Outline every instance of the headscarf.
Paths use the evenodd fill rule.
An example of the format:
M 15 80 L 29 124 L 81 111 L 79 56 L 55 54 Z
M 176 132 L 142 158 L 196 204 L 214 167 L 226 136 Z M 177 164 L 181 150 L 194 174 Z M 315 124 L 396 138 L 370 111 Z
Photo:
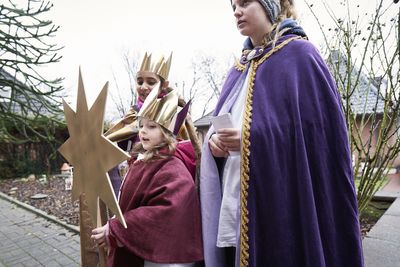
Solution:
M 260 3 L 264 8 L 268 16 L 272 23 L 273 24 L 275 23 L 277 18 L 281 11 L 280 1 L 278 0 L 258 0 Z
M 272 23 L 273 25 L 276 21 L 277 17 L 281 11 L 280 0 L 258 0 L 265 10 L 268 16 Z M 230 1 L 232 5 L 232 0 L 230 0 Z

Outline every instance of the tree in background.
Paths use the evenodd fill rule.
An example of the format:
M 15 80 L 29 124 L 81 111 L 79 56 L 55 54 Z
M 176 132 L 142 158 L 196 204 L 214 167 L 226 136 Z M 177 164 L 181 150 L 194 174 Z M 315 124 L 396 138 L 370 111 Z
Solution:
M 386 178 L 389 169 L 399 155 L 400 150 L 399 127 L 399 118 L 400 104 L 399 97 L 400 81 L 399 70 L 400 56 L 399 52 L 400 14 L 392 11 L 398 8 L 393 2 L 377 0 L 375 11 L 370 14 L 359 14 L 360 7 L 364 2 L 352 7 L 348 0 L 341 1 L 340 4 L 347 13 L 343 16 L 336 15 L 325 0 L 321 1 L 335 26 L 329 28 L 320 21 L 321 14 L 316 14 L 314 4 L 305 0 L 316 20 L 324 37 L 324 50 L 338 87 L 349 131 L 349 139 L 354 160 L 354 172 L 358 186 L 357 193 L 359 208 L 361 214 Z
M 113 73 L 114 82 L 116 89 L 116 93 L 111 94 L 111 98 L 115 106 L 120 117 L 122 118 L 127 112 L 135 103 L 136 98 L 137 94 L 136 89 L 136 74 L 138 69 L 139 59 L 139 53 L 136 51 L 125 51 L 123 54 L 123 59 L 124 67 L 128 76 L 129 82 L 129 88 L 121 88 L 121 87 L 114 74 Z
M 52 22 L 43 18 L 45 14 L 52 6 L 49 2 L 28 0 L 26 6 L 22 8 L 17 6 L 11 0 L 6 4 L 0 4 L 0 142 L 17 143 L 33 142 L 45 140 L 53 140 L 54 130 L 60 123 L 60 101 L 59 94 L 62 89 L 60 83 L 62 79 L 48 80 L 40 72 L 40 67 L 59 61 L 61 57 L 57 54 L 61 48 L 54 44 L 50 44 L 50 39 L 54 36 L 58 29 Z
M 34 173 L 39 170 L 27 168 L 34 165 L 33 158 L 50 169 L 50 159 L 55 157 L 58 145 L 56 137 L 56 129 L 65 128 L 60 107 L 61 79 L 49 80 L 44 76 L 42 67 L 59 61 L 61 57 L 58 53 L 61 48 L 50 42 L 58 29 L 50 20 L 45 19 L 45 14 L 51 9 L 52 4 L 39 0 L 27 0 L 25 7 L 19 7 L 10 0 L 0 5 L 0 163 L 5 167 L 14 168 L 11 173 L 15 175 L 15 171 L 23 171 L 25 167 L 27 172 Z M 45 144 L 46 149 L 35 147 L 34 144 Z M 25 162 L 22 167 L 20 161 Z
M 187 100 L 192 99 L 192 114 L 194 114 L 194 119 L 200 118 L 213 110 L 220 95 L 223 83 L 225 79 L 227 71 L 232 64 L 231 58 L 226 58 L 220 61 L 216 56 L 203 53 L 197 53 L 192 59 L 192 65 L 191 67 L 192 75 L 188 77 L 188 81 L 182 81 L 180 87 L 177 83 L 177 87 L 181 89 L 183 93 L 183 97 Z
M 174 72 L 189 72 L 184 79 L 174 82 L 173 87 L 177 88 L 181 93 L 186 102 L 192 100 L 191 112 L 194 119 L 201 117 L 212 111 L 220 94 L 227 70 L 232 64 L 231 59 L 218 60 L 215 56 L 208 55 L 203 52 L 193 56 L 191 66 L 188 70 L 180 69 L 172 63 L 172 68 Z M 135 79 L 141 52 L 135 51 L 128 51 L 123 54 L 124 66 L 129 79 L 129 84 L 128 88 L 122 88 L 114 76 L 114 82 L 117 88 L 116 93 L 111 95 L 112 100 L 116 107 L 120 117 L 123 117 L 133 104 L 136 98 L 136 81 Z

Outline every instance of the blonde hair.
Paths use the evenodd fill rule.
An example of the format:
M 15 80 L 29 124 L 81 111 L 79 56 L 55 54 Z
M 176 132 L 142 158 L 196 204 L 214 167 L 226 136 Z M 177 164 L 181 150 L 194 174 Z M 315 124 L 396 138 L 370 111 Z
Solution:
M 293 19 L 297 19 L 297 15 L 294 4 L 294 0 L 280 0 L 281 10 L 280 14 L 277 16 L 276 21 L 272 26 L 272 28 L 270 32 L 265 36 L 264 43 L 267 44 L 271 44 L 271 42 L 274 47 L 276 43 L 279 38 L 289 29 L 285 29 L 278 31 L 280 32 L 275 31 L 280 28 L 281 23 L 286 19 L 290 18 Z
M 166 129 L 158 124 L 157 123 L 157 127 L 159 127 L 163 135 L 163 142 L 155 146 L 149 150 L 145 150 L 141 142 L 135 144 L 131 152 L 131 154 L 133 158 L 137 158 L 138 154 L 143 154 L 144 156 L 142 160 L 145 162 L 150 162 L 150 161 L 162 158 L 166 158 L 171 157 L 174 153 L 176 149 L 176 141 L 174 137 L 171 132 L 170 132 Z M 159 152 L 163 149 L 167 150 L 166 151 L 161 153 Z

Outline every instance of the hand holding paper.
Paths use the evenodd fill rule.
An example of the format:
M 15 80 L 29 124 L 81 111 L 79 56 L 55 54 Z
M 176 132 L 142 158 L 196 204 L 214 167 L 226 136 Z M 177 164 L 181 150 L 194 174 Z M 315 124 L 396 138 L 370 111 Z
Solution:
M 240 129 L 234 128 L 233 123 L 231 119 L 231 114 L 227 113 L 211 118 L 211 121 L 214 127 L 217 132 L 218 142 L 217 142 L 223 150 L 229 152 L 230 155 L 240 155 Z
M 219 129 L 228 128 L 233 128 L 233 125 L 230 113 L 226 113 L 224 114 L 210 118 L 215 130 L 218 131 Z

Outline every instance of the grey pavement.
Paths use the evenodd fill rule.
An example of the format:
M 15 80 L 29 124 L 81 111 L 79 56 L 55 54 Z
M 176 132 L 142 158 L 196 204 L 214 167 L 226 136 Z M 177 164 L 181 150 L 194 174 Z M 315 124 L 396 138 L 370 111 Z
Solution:
M 50 218 L 32 209 L 28 210 L 25 204 L 18 202 L 10 202 L 10 198 L 1 193 L 0 198 L 0 267 L 23 266 L 27 266 L 31 267 L 36 266 L 68 266 L 80 266 L 80 243 L 79 234 L 70 227 L 66 227 L 66 225 L 59 224 Z
M 365 265 L 367 267 L 400 267 L 400 175 L 397 175 L 381 190 L 374 194 L 376 198 L 384 200 L 393 200 L 393 202 L 389 208 L 373 227 L 363 240 L 363 245 Z

